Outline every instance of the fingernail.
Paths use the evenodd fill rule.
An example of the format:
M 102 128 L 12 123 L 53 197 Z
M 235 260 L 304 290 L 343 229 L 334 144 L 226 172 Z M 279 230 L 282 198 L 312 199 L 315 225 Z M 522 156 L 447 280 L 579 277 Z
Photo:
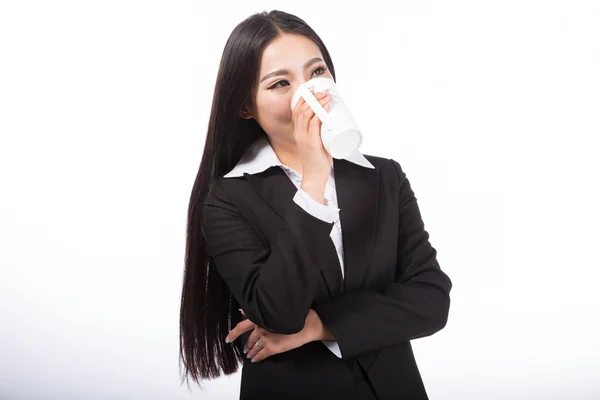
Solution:
M 230 343 L 230 340 L 228 336 L 225 338 L 225 342 L 227 343 Z

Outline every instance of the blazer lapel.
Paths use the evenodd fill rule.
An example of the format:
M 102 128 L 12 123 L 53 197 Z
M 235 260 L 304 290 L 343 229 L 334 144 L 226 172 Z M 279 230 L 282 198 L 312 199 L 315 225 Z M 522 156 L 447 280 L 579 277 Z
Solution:
M 279 166 L 275 166 L 257 174 L 251 174 L 245 173 L 244 176 L 248 182 L 279 217 L 282 225 L 285 223 L 285 210 L 293 200 L 293 198 L 298 190 L 294 184 Z M 331 245 L 327 253 L 319 255 L 325 259 L 323 265 L 327 266 L 321 270 L 321 271 L 329 297 L 332 298 L 343 290 L 343 285 L 340 265 L 335 247 L 330 240 Z
M 371 254 L 373 250 L 378 211 L 379 168 L 370 169 L 359 166 L 343 159 L 339 160 L 334 159 L 335 183 L 342 230 L 344 253 L 345 272 L 344 285 L 344 293 L 359 290 L 362 286 L 365 273 L 370 267 Z M 375 351 L 360 355 L 356 359 L 367 372 L 379 351 Z
M 377 221 L 379 172 L 378 168 L 372 169 L 362 167 L 343 159 L 334 159 L 334 169 L 336 190 L 341 223 L 344 252 L 345 273 L 344 280 L 344 292 L 356 291 L 361 287 L 364 276 L 368 268 L 375 237 L 375 230 Z
M 283 170 L 278 166 L 273 166 L 257 174 L 252 174 L 244 173 L 244 176 L 248 182 L 270 207 L 278 214 L 282 221 L 285 221 L 285 208 L 288 203 L 292 201 L 297 189 L 293 182 L 289 178 Z
M 342 281 L 341 268 L 335 247 L 331 242 L 330 251 L 320 256 L 326 258 L 327 269 L 321 271 L 331 298 L 344 291 L 351 291 L 359 289 L 368 265 L 373 245 L 377 213 L 378 169 L 365 168 L 343 159 L 333 159 L 336 191 L 342 229 L 345 271 Z M 243 173 L 248 182 L 280 218 L 282 223 L 285 221 L 285 210 L 298 190 L 294 184 L 279 166 L 275 166 L 257 174 Z

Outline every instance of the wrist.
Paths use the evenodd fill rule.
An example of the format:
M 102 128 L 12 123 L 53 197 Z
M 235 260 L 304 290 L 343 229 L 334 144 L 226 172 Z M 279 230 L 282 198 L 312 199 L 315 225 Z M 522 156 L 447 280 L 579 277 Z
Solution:
M 308 341 L 329 340 L 335 340 L 333 336 L 329 330 L 322 322 L 320 318 L 314 309 L 310 309 L 309 313 L 307 317 L 307 321 L 306 325 L 308 329 L 306 333 Z
M 325 176 L 306 175 L 302 177 L 301 185 L 309 189 L 317 189 L 317 190 L 322 188 L 324 189 L 329 179 L 329 175 Z
M 327 180 L 322 181 L 312 180 L 303 180 L 300 187 L 304 192 L 309 195 L 312 199 L 321 204 L 325 204 L 325 191 Z

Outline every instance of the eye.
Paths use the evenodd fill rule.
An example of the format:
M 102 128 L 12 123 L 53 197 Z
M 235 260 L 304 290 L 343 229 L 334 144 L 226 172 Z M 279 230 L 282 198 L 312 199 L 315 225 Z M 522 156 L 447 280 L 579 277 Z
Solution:
M 327 67 L 325 66 L 319 66 L 321 67 L 317 67 L 313 72 L 313 73 L 319 70 L 321 70 L 323 71 L 319 74 L 317 75 L 321 75 L 324 74 L 327 69 Z
M 323 65 L 314 69 L 311 76 L 316 74 L 314 73 L 320 70 L 323 71 L 320 73 L 316 75 L 318 76 L 324 74 L 327 69 L 328 68 L 324 65 Z M 270 90 L 285 87 L 280 85 L 278 85 L 284 82 L 287 83 L 289 82 L 286 80 L 282 80 L 277 82 L 267 89 L 269 89 Z

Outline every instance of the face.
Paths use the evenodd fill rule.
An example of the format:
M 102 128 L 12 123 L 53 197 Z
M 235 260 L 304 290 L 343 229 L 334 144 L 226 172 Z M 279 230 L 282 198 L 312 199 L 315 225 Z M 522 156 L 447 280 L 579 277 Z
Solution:
M 293 125 L 291 104 L 292 96 L 300 85 L 314 78 L 321 77 L 333 78 L 325 62 L 318 46 L 305 36 L 296 34 L 283 34 L 274 40 L 264 49 L 259 70 L 257 89 L 253 97 L 255 105 L 240 115 L 245 118 L 254 118 L 273 141 L 294 142 L 293 135 Z

